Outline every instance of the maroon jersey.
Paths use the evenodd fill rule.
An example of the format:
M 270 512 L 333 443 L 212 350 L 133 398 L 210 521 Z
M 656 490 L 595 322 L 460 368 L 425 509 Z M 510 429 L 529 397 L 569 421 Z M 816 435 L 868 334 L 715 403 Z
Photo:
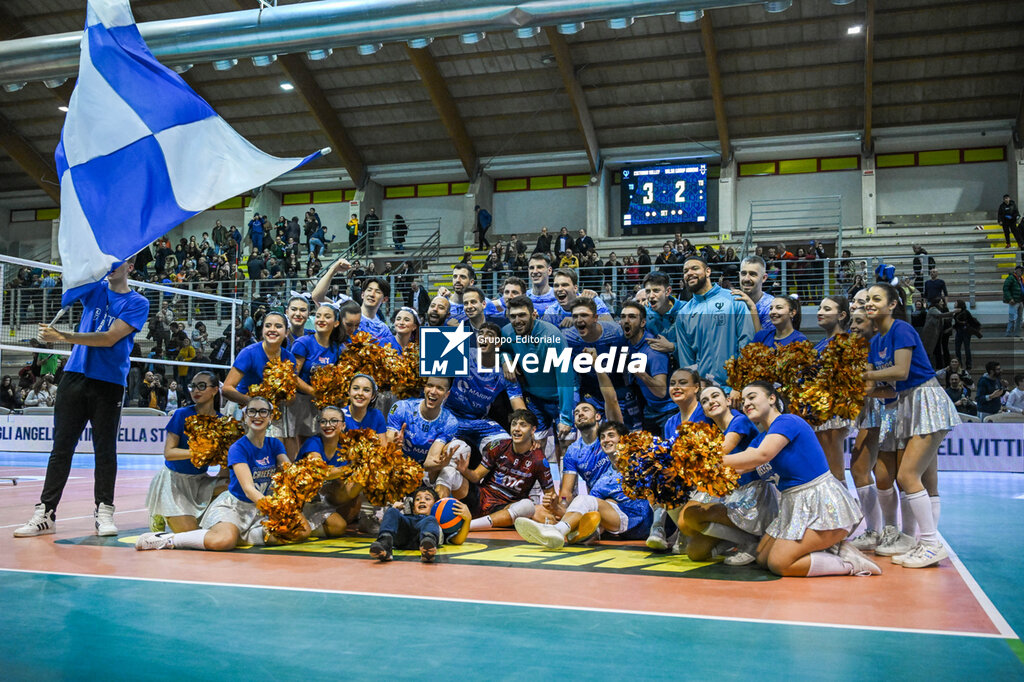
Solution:
M 540 448 L 531 449 L 528 453 L 522 455 L 515 453 L 512 440 L 503 440 L 500 444 L 492 448 L 482 456 L 481 464 L 490 470 L 480 487 L 480 508 L 487 514 L 493 509 L 527 497 L 537 481 L 544 491 L 554 488 L 551 473 L 543 452 Z

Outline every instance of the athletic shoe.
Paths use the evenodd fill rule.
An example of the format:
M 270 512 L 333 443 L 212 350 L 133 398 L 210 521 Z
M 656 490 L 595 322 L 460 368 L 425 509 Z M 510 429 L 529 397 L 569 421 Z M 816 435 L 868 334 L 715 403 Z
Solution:
M 151 515 L 150 526 L 150 532 L 161 532 L 166 530 L 166 519 L 162 516 L 157 514 Z
M 867 551 L 873 551 L 881 542 L 882 535 L 876 531 L 872 530 L 867 530 L 866 532 L 856 537 L 849 540 L 852 545 L 862 552 Z
M 881 543 L 875 548 L 874 553 L 880 556 L 894 556 L 907 553 L 917 545 L 916 539 L 904 533 L 899 532 L 894 541 L 887 543 Z
M 113 515 L 116 508 L 112 505 L 101 504 L 99 504 L 94 512 L 96 533 L 99 536 L 117 536 L 118 530 L 113 520 Z
M 938 564 L 942 560 L 948 558 L 948 552 L 942 544 L 931 544 L 922 542 L 910 553 L 903 558 L 902 566 L 906 568 L 922 568 Z
M 390 536 L 385 535 L 380 537 L 372 543 L 369 550 L 371 557 L 379 561 L 384 562 L 391 561 L 393 557 L 392 546 L 392 540 Z
M 543 546 L 549 549 L 560 549 L 564 546 L 565 538 L 553 525 L 541 524 L 531 519 L 522 517 L 515 520 L 515 529 L 520 536 L 528 542 Z
M 583 514 L 578 525 L 576 530 L 569 533 L 566 537 L 566 542 L 570 544 L 579 543 L 585 543 L 597 533 L 600 525 L 600 512 L 595 511 Z
M 421 561 L 424 563 L 433 563 L 436 557 L 437 547 L 437 542 L 432 536 L 426 536 L 421 539 L 419 546 L 421 557 Z
M 675 540 L 670 550 L 672 555 L 681 555 L 686 553 L 686 550 L 689 543 L 689 537 L 679 531 L 676 536 Z
M 14 537 L 29 537 L 47 534 L 54 534 L 56 525 L 54 513 L 52 510 L 47 512 L 43 504 L 40 503 L 35 506 L 32 518 L 26 523 L 14 531 Z
M 858 576 L 863 576 L 880 575 L 882 572 L 879 566 L 869 559 L 858 549 L 854 545 L 844 540 L 839 547 L 839 557 L 845 562 L 851 564 L 852 568 L 851 575 Z
M 894 543 L 899 537 L 900 533 L 897 527 L 893 525 L 885 525 L 883 529 L 877 546 L 885 546 Z
M 669 546 L 665 536 L 664 526 L 652 526 L 651 532 L 646 540 L 646 546 L 651 549 L 662 552 L 667 551 Z
M 135 544 L 135 548 L 141 551 L 146 550 L 173 549 L 173 534 L 165 532 L 150 532 L 140 535 Z
M 740 547 L 736 552 L 726 556 L 723 562 L 726 565 L 739 567 L 748 565 L 756 561 L 756 546 Z

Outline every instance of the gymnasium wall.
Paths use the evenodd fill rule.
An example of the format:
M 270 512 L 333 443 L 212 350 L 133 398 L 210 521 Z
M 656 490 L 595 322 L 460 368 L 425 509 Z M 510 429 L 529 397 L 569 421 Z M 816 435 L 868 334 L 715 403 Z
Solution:
M 736 225 L 733 230 L 733 235 L 738 234 L 745 230 L 750 216 L 751 207 L 750 202 L 760 200 L 793 199 L 833 195 L 841 195 L 843 226 L 858 226 L 862 224 L 861 190 L 860 171 L 835 171 L 789 175 L 772 175 L 749 177 L 738 177 L 737 184 Z
M 515 233 L 520 234 L 535 235 L 539 233 L 542 226 L 547 226 L 551 234 L 557 234 L 562 226 L 566 226 L 575 235 L 577 230 L 587 225 L 587 191 L 585 187 L 529 191 L 495 192 L 493 199 L 493 226 L 488 234 L 507 235 Z M 618 192 L 618 186 L 614 186 L 614 191 Z
M 384 199 L 383 204 L 383 217 L 387 220 L 393 219 L 396 214 L 401 214 L 406 221 L 418 219 L 441 219 L 441 245 L 456 245 L 462 241 L 463 212 L 467 209 L 467 199 L 463 193 L 449 196 L 427 197 L 396 199 Z
M 967 163 L 955 165 L 923 166 L 900 168 L 881 168 L 876 171 L 878 196 L 877 211 L 879 216 L 924 213 L 932 214 L 983 211 L 995 211 L 1009 183 L 1007 162 L 989 163 Z

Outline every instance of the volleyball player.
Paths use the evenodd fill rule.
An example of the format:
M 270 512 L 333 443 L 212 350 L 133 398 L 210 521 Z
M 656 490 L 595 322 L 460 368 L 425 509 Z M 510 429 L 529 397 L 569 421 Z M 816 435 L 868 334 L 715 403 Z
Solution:
M 40 499 L 30 520 L 13 532 L 16 538 L 56 533 L 56 510 L 69 476 L 74 452 L 86 425 L 90 424 L 95 456 L 94 485 L 94 521 L 97 534 L 103 536 L 116 535 L 118 531 L 114 522 L 114 494 L 117 469 L 116 449 L 120 415 L 135 334 L 148 320 L 149 302 L 140 294 L 130 290 L 127 278 L 133 267 L 131 258 L 111 271 L 106 280 L 80 287 L 76 292 L 84 307 L 78 331 L 61 332 L 48 325 L 40 325 L 36 338 L 42 343 L 72 343 L 73 348 L 57 390 L 54 408 L 54 440 Z
M 422 465 L 425 471 L 425 479 L 439 488 L 438 495 L 444 497 L 450 495 L 452 478 L 462 478 L 453 465 L 450 472 L 445 472 L 455 455 L 461 455 L 466 444 L 456 438 L 458 421 L 451 412 L 443 406 L 448 395 L 452 380 L 446 377 L 429 377 L 424 387 L 422 399 L 410 399 L 398 401 L 392 406 L 387 419 L 387 438 L 400 444 L 405 455 Z

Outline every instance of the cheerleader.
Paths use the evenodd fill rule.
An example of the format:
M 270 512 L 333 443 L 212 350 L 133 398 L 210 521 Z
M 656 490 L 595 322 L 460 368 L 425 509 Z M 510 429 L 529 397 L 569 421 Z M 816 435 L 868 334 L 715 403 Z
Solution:
M 336 364 L 341 351 L 341 336 L 342 332 L 338 307 L 330 303 L 322 303 L 316 310 L 314 326 L 315 334 L 302 336 L 293 343 L 290 350 L 295 357 L 297 372 L 300 379 L 307 384 L 311 384 L 313 372 L 319 367 Z M 318 432 L 315 424 L 317 417 L 311 395 L 299 392 L 294 401 L 286 406 L 282 416 L 283 428 L 285 434 L 284 443 L 291 459 L 298 453 L 300 440 L 313 436 Z
M 366 374 L 356 374 L 351 381 L 348 394 L 350 403 L 343 410 L 346 428 L 351 430 L 362 429 L 370 429 L 381 435 L 385 434 L 387 430 L 386 421 L 381 411 L 372 406 L 377 397 L 377 386 L 373 378 Z
M 290 349 L 295 342 L 312 333 L 304 328 L 310 316 L 310 297 L 293 291 L 286 305 L 285 313 L 289 324 L 288 334 L 283 347 Z
M 801 311 L 798 299 L 782 296 L 778 296 L 773 299 L 769 312 L 769 318 L 775 329 L 765 329 L 756 333 L 753 339 L 753 343 L 760 343 L 766 346 L 776 348 L 798 342 L 806 341 L 807 337 L 799 331 Z
M 311 435 L 314 431 L 311 423 L 315 414 L 310 406 L 308 397 L 301 393 L 296 396 L 295 402 L 280 406 L 281 416 L 279 424 L 283 441 L 290 459 L 294 460 L 302 438 Z M 314 332 L 305 329 L 310 313 L 310 299 L 305 295 L 292 291 L 285 307 L 285 315 L 290 325 L 282 347 L 293 353 L 298 342 Z M 303 425 L 303 420 L 311 422 Z
M 807 577 L 830 575 L 879 575 L 881 569 L 845 540 L 849 529 L 861 521 L 861 514 L 854 500 L 829 471 L 827 460 L 810 426 L 798 416 L 784 413 L 784 405 L 776 389 L 770 383 L 759 381 L 748 385 L 742 390 L 743 412 L 763 431 L 746 451 L 723 456 L 723 463 L 742 474 L 769 463 L 779 478 L 777 486 L 781 492 L 779 515 L 768 527 L 757 549 L 759 562 L 777 575 Z M 837 552 L 826 551 L 837 546 Z
M 171 549 L 191 549 L 226 551 L 245 544 L 258 545 L 278 543 L 272 536 L 264 534 L 256 503 L 268 493 L 276 467 L 288 465 L 289 461 L 282 442 L 266 435 L 272 417 L 273 405 L 263 397 L 249 398 L 244 413 L 247 433 L 230 447 L 228 455 L 229 475 L 229 489 L 217 497 L 204 514 L 200 529 L 177 533 L 145 533 L 137 539 L 136 550 Z
M 864 372 L 864 378 L 869 381 L 893 383 L 898 397 L 896 401 L 895 436 L 899 456 L 897 466 L 897 481 L 919 532 L 919 540 L 914 548 L 904 554 L 893 554 L 893 562 L 908 568 L 920 568 L 937 564 L 949 555 L 939 539 L 936 523 L 936 512 L 922 479 L 937 464 L 937 454 L 946 433 L 961 422 L 954 406 L 938 382 L 920 338 L 911 325 L 893 316 L 901 301 L 896 288 L 884 283 L 876 283 L 869 290 L 865 309 L 877 332 L 871 343 L 872 364 L 877 368 Z
M 743 566 L 756 560 L 757 542 L 778 512 L 778 492 L 773 484 L 761 476 L 770 474 L 770 464 L 741 475 L 736 489 L 723 498 L 717 498 L 697 491 L 684 507 L 680 518 L 681 532 L 688 536 L 687 555 L 693 561 L 706 561 L 711 558 L 718 540 L 726 540 L 738 546 L 738 551 L 725 558 L 726 565 Z M 722 453 L 727 454 L 745 451 L 758 434 L 757 428 L 744 414 L 732 409 L 723 389 L 718 386 L 709 386 L 700 392 L 700 402 L 705 414 L 723 434 Z
M 337 537 L 345 533 L 349 523 L 357 518 L 359 511 L 357 500 L 363 486 L 353 482 L 342 483 L 337 480 L 341 474 L 341 468 L 349 462 L 339 445 L 341 435 L 346 429 L 346 418 L 339 407 L 329 406 L 322 409 L 318 418 L 319 434 L 308 438 L 299 450 L 298 459 L 315 456 L 323 460 L 331 469 L 317 499 L 306 504 L 303 511 L 313 530 L 312 535 Z
M 672 443 L 677 439 L 679 427 L 683 421 L 694 422 L 706 421 L 705 415 L 697 397 L 701 387 L 701 377 L 694 369 L 682 368 L 674 371 L 670 377 L 668 387 L 669 396 L 678 408 L 678 413 L 673 415 L 665 422 L 663 433 L 664 438 Z
M 199 527 L 198 520 L 213 499 L 219 478 L 208 475 L 208 466 L 196 467 L 192 464 L 185 427 L 187 418 L 196 415 L 219 417 L 219 381 L 212 372 L 203 370 L 196 373 L 188 387 L 194 404 L 174 411 L 167 426 L 164 450 L 165 465 L 153 479 L 149 488 L 146 505 L 154 522 L 150 530 L 162 530 L 163 522 L 175 533 L 195 530 Z
M 393 324 L 393 334 L 400 347 L 400 352 L 404 351 L 408 346 L 418 343 L 418 333 L 420 325 L 420 319 L 416 311 L 412 307 L 403 306 L 396 312 Z
M 262 382 L 264 368 L 269 360 L 278 360 L 288 362 L 294 366 L 297 362 L 292 352 L 283 347 L 287 335 L 288 320 L 282 312 L 270 312 L 265 317 L 262 324 L 262 341 L 247 346 L 238 353 L 225 381 L 222 388 L 223 395 L 244 408 L 250 400 L 248 393 L 249 386 Z M 312 395 L 313 389 L 299 377 L 298 382 L 298 390 L 308 395 Z M 283 418 L 274 425 L 274 432 L 284 432 Z
M 830 471 L 842 485 L 846 486 L 843 443 L 853 425 L 852 421 L 837 416 L 814 428 L 815 433 L 828 461 Z M 815 344 L 815 351 L 821 355 L 837 334 L 845 332 L 850 322 L 849 301 L 844 296 L 829 296 L 821 300 L 817 314 L 817 324 L 826 334 L 825 338 Z
M 865 521 L 865 532 L 849 541 L 861 551 L 874 551 L 881 539 L 884 525 L 891 525 L 896 531 L 896 516 L 898 502 L 891 478 L 884 477 L 885 467 L 881 468 L 882 476 L 873 475 L 880 452 L 880 429 L 882 421 L 883 402 L 872 393 L 865 397 L 864 405 L 855 422 L 856 434 L 851 452 L 850 470 Z M 863 309 L 850 312 L 850 333 L 861 337 L 869 342 L 874 335 L 874 328 Z M 887 425 L 886 440 L 891 443 L 892 415 L 887 415 Z M 895 462 L 895 452 L 891 452 L 891 457 Z

